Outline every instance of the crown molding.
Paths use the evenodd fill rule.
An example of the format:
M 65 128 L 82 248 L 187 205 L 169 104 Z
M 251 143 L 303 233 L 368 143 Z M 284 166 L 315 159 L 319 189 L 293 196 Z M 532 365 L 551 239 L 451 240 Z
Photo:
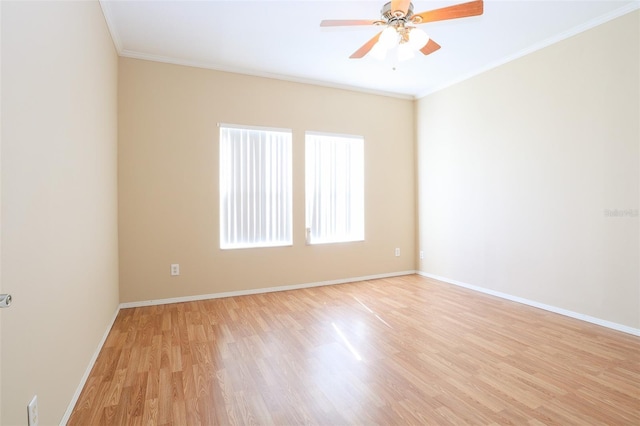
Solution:
M 193 61 L 143 53 L 129 50 L 123 50 L 118 53 L 122 57 L 151 61 L 183 66 L 206 69 L 243 75 L 277 80 L 296 83 L 311 85 L 374 95 L 410 100 L 415 100 L 414 96 L 410 94 L 406 94 L 382 91 L 355 86 L 305 78 L 239 68 L 219 66 L 215 64 L 198 61 Z
M 109 8 L 107 0 L 99 0 L 100 7 L 101 7 L 106 24 L 112 39 L 113 43 L 119 56 L 123 49 L 121 39 L 116 29 L 110 7 Z
M 581 33 L 639 9 L 640 9 L 640 0 L 635 0 L 634 2 L 572 28 L 517 52 L 469 73 L 463 76 L 418 93 L 414 98 L 417 100 L 444 89 L 474 77 L 485 72 L 510 62 Z

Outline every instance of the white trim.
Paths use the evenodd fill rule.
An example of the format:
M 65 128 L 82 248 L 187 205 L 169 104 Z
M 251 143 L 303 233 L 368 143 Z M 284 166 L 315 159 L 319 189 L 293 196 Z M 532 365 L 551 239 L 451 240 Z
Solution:
M 287 134 L 292 135 L 293 130 L 289 128 L 283 128 L 271 127 L 248 125 L 241 124 L 221 123 L 217 123 L 218 128 L 222 128 L 240 130 L 251 130 L 268 132 L 283 133 Z
M 105 343 L 121 308 L 118 306 L 109 323 L 107 328 L 92 357 L 78 386 L 60 422 L 60 426 L 65 426 L 69 420 L 81 393 L 85 386 L 89 376 L 102 349 Z
M 361 135 L 347 134 L 334 133 L 317 131 L 305 131 L 305 137 L 308 135 L 312 136 L 331 137 L 347 139 L 354 139 L 364 141 L 365 137 Z
M 638 0 L 624 6 L 567 30 L 521 50 L 511 55 L 507 56 L 464 75 L 463 76 L 425 90 L 415 95 L 415 99 L 417 100 L 466 80 L 532 53 L 581 33 L 595 27 L 634 11 L 640 8 L 640 3 Z
M 116 29 L 116 25 L 114 24 L 114 20 L 109 8 L 107 0 L 98 0 L 103 13 L 106 23 L 108 29 L 115 48 L 118 54 L 122 54 L 121 53 L 123 49 L 121 39 Z
M 132 302 L 120 303 L 120 309 L 170 304 L 230 297 L 250 295 L 292 290 L 324 286 L 340 284 L 393 277 L 416 274 L 416 270 L 405 271 L 374 275 L 334 280 L 300 284 L 236 291 L 199 295 L 171 298 Z
M 277 80 L 311 85 L 376 95 L 408 100 L 416 100 L 415 96 L 408 94 L 403 94 L 371 89 L 343 84 L 292 76 L 277 74 L 255 70 L 251 70 L 233 67 L 228 67 L 197 61 L 192 61 L 142 53 L 129 50 L 123 50 L 118 53 L 123 57 L 190 67 L 207 69 L 224 72 L 273 79 Z
M 416 274 L 426 277 L 475 291 L 487 294 L 511 301 L 523 304 L 541 309 L 601 326 L 633 335 L 640 336 L 640 329 L 635 328 L 605 320 L 579 313 L 516 296 L 454 280 L 444 277 L 420 271 Z

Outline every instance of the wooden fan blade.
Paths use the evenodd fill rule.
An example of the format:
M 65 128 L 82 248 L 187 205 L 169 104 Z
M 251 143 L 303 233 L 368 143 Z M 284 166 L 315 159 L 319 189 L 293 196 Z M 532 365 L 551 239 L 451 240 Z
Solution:
M 320 24 L 321 27 L 347 26 L 375 25 L 378 21 L 372 20 L 323 20 Z
M 349 57 L 355 59 L 364 57 L 373 47 L 377 42 L 380 36 L 381 32 L 380 32 L 362 46 L 355 52 Z
M 481 15 L 483 12 L 483 0 L 477 0 L 456 5 L 428 11 L 413 15 L 412 20 L 415 23 L 423 23 L 446 20 Z
M 441 48 L 441 46 L 437 43 L 431 39 L 430 38 L 426 45 L 422 48 L 420 50 L 424 55 L 428 55 L 432 53 Z
M 391 3 L 391 7 L 390 9 L 392 13 L 396 11 L 401 11 L 405 17 L 408 11 L 411 0 L 392 0 Z

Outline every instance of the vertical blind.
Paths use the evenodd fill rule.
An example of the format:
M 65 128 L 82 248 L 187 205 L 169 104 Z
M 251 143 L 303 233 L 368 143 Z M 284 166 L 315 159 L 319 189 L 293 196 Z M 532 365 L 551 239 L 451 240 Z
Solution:
M 307 242 L 311 244 L 364 240 L 364 141 L 362 137 L 331 135 L 307 132 L 305 136 L 305 191 Z
M 220 124 L 220 246 L 224 249 L 292 245 L 292 139 L 290 130 L 232 126 Z

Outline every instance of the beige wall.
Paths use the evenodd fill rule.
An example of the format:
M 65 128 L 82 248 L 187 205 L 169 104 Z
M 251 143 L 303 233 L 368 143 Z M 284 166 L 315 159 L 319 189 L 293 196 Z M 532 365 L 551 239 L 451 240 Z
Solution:
M 14 2 L 2 1 L 2 238 L 1 275 L 3 290 L 14 295 L 13 307 L 2 312 L 2 393 L 0 425 L 26 424 L 26 405 L 35 393 L 39 397 L 40 425 L 52 425 L 60 422 L 87 366 L 118 306 L 117 210 L 117 58 L 99 4 L 95 2 Z
M 640 81 L 639 15 L 636 11 L 420 100 L 417 104 L 419 167 L 419 243 L 426 257 L 420 264 L 421 271 L 539 302 L 634 328 L 640 328 L 639 217 L 605 217 L 605 209 L 639 209 Z
M 2 174 L 1 169 L 2 161 L 1 157 L 2 149 L 2 132 L 0 131 L 0 293 L 3 293 L 2 282 L 1 264 L 2 250 L 1 251 L 2 243 Z M 2 114 L 2 62 L 2 33 L 1 29 L 2 17 L 2 3 L 0 0 L 0 129 L 2 128 L 1 120 Z M 2 424 L 2 351 L 2 340 L 1 336 L 2 328 L 2 315 L 0 312 L 0 424 Z
M 120 293 L 122 302 L 138 301 L 309 283 L 415 269 L 414 125 L 412 101 L 194 68 L 121 58 L 119 72 L 119 195 Z M 294 243 L 292 247 L 220 251 L 219 246 L 218 181 L 218 122 L 293 129 L 294 217 Z M 304 239 L 304 130 L 363 135 L 365 139 L 366 209 L 366 242 L 315 246 L 306 246 Z M 170 277 L 170 263 L 180 263 L 180 277 Z M 394 247 L 401 248 L 402 257 L 394 257 Z

